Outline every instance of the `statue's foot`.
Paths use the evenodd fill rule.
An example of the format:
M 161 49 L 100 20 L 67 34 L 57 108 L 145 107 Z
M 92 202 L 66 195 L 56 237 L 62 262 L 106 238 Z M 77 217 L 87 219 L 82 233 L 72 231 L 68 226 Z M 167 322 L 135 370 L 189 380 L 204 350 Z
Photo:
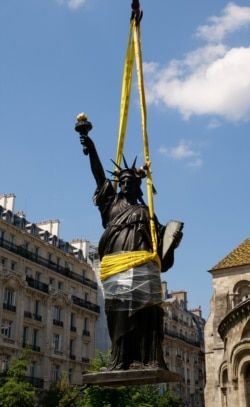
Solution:
M 163 369 L 168 371 L 169 370 L 166 365 L 166 364 L 161 362 L 155 361 L 151 361 L 146 364 L 144 364 L 144 368 L 149 369 Z
M 130 364 L 129 369 L 138 370 L 140 370 L 144 368 L 145 368 L 145 367 L 142 362 L 136 361 L 134 361 Z
M 129 369 L 129 365 L 123 362 L 121 363 L 120 363 L 117 365 L 110 364 L 107 368 L 108 371 L 118 371 L 127 370 Z

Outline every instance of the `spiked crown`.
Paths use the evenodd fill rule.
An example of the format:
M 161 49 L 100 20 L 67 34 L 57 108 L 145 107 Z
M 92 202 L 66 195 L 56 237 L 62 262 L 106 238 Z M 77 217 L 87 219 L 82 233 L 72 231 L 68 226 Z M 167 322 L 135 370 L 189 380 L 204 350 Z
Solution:
M 114 171 L 107 171 L 115 177 L 115 180 L 119 182 L 121 179 L 127 177 L 131 177 L 138 181 L 139 186 L 141 182 L 141 178 L 145 178 L 146 174 L 143 167 L 142 167 L 138 169 L 136 167 L 136 162 L 137 158 L 136 156 L 131 167 L 129 167 L 126 160 L 124 156 L 123 157 L 124 168 L 123 168 L 116 163 L 116 162 L 111 159 L 112 163 L 117 167 Z

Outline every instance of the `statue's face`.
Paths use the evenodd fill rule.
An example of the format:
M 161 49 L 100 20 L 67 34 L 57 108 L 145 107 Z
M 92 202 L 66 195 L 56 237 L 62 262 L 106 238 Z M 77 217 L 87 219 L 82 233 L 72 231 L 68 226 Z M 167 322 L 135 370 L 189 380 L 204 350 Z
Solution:
M 136 179 L 132 177 L 125 177 L 121 179 L 119 184 L 122 193 L 127 199 L 131 200 L 136 200 L 138 184 Z

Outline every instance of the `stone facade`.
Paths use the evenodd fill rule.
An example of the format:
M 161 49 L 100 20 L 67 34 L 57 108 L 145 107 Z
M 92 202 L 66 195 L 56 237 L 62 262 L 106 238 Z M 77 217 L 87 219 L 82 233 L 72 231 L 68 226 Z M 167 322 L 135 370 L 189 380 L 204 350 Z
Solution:
M 248 238 L 215 266 L 210 270 L 213 280 L 213 295 L 211 300 L 210 313 L 208 320 L 205 327 L 205 348 L 206 372 L 205 405 L 208 407 L 250 407 L 250 238 Z
M 181 378 L 181 382 L 177 383 L 171 383 L 166 387 L 171 387 L 175 393 L 180 396 L 184 406 L 200 407 L 204 407 L 205 364 L 204 349 L 204 329 L 205 321 L 202 317 L 202 313 L 200 308 L 192 310 L 187 310 L 187 292 L 181 291 L 168 293 L 165 281 L 162 285 L 164 301 L 163 305 L 164 309 L 164 337 L 163 348 L 165 361 L 169 370 L 178 373 Z
M 27 373 L 28 379 L 37 389 L 47 389 L 51 382 L 59 380 L 64 373 L 71 384 L 82 384 L 82 373 L 88 369 L 90 360 L 95 356 L 96 338 L 96 325 L 100 312 L 100 308 L 97 304 L 97 284 L 94 271 L 88 258 L 89 254 L 89 242 L 82 240 L 75 240 L 70 243 L 66 242 L 59 238 L 59 221 L 49 221 L 37 224 L 33 224 L 26 220 L 24 213 L 14 213 L 15 195 L 2 195 L 0 199 L 0 350 L 0 372 L 4 372 L 11 358 L 20 355 L 22 349 L 28 345 L 33 349 L 33 357 L 32 362 Z

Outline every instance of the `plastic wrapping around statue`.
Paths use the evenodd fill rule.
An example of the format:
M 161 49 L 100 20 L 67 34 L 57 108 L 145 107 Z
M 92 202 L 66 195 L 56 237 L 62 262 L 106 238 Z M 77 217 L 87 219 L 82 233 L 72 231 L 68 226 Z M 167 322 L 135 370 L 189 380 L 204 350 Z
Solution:
M 111 306 L 113 311 L 129 311 L 130 315 L 148 305 L 159 305 L 162 301 L 162 292 L 158 265 L 154 262 L 149 262 L 149 263 L 118 273 L 107 279 L 102 282 L 105 294 L 105 299 L 109 309 Z

